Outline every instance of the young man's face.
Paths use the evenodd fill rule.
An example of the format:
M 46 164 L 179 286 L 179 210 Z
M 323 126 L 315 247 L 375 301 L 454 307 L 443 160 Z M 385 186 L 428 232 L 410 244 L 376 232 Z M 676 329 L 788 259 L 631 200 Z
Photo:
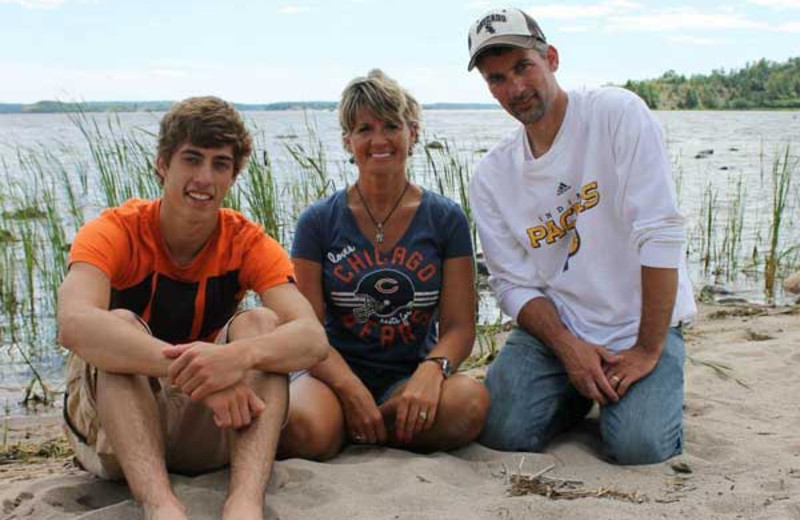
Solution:
M 158 157 L 157 162 L 157 170 L 163 180 L 164 192 L 164 201 L 172 206 L 200 212 L 216 212 L 220 207 L 235 178 L 233 148 L 232 144 L 217 148 L 204 148 L 185 142 L 173 154 L 168 165 L 165 159 Z
M 499 55 L 486 54 L 479 59 L 477 66 L 488 85 L 493 96 L 508 113 L 525 125 L 536 123 L 544 117 L 552 107 L 559 89 L 554 74 L 558 67 L 558 55 L 556 49 L 549 45 L 545 58 L 533 49 L 514 48 Z

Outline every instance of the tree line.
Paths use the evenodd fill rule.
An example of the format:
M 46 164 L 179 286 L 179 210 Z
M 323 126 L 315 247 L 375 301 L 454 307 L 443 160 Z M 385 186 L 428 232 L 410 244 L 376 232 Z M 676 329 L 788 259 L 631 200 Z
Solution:
M 672 70 L 666 72 L 660 78 L 640 81 L 629 80 L 622 86 L 641 96 L 650 108 L 666 110 L 675 109 L 800 109 L 800 57 L 793 57 L 782 63 L 778 63 L 764 59 L 746 65 L 743 69 L 726 71 L 722 69 L 716 70 L 707 75 L 694 75 L 687 77 Z

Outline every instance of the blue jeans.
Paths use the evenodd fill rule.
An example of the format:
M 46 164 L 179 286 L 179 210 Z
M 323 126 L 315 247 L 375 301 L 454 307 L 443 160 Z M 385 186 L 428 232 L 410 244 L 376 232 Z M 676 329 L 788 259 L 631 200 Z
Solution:
M 573 427 L 582 421 L 593 405 L 593 401 L 581 395 L 570 382 L 563 365 L 550 349 L 522 328 L 515 328 L 496 359 L 489 368 L 485 382 L 491 397 L 491 406 L 480 442 L 488 447 L 505 451 L 522 451 L 539 452 L 556 435 Z M 652 372 L 632 385 L 625 396 L 618 403 L 600 407 L 600 428 L 606 456 L 613 462 L 621 464 L 646 464 L 660 462 L 681 453 L 683 438 L 683 368 L 685 353 L 682 332 L 677 328 L 671 328 L 658 364 Z

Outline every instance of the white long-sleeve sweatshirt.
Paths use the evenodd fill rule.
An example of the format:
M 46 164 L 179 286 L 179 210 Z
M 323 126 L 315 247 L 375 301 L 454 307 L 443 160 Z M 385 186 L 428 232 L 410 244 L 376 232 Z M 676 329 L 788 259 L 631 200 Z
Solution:
M 684 219 L 678 211 L 669 162 L 658 123 L 644 103 L 635 95 L 620 88 L 604 88 L 595 90 L 569 92 L 566 116 L 549 151 L 535 159 L 522 126 L 495 145 L 479 163 L 470 186 L 470 199 L 490 275 L 490 283 L 504 312 L 516 319 L 523 306 L 533 298 L 545 296 L 552 301 L 566 327 L 579 338 L 617 351 L 629 348 L 636 342 L 641 314 L 641 266 L 679 269 L 679 287 L 671 325 L 692 320 L 696 310 L 684 257 Z

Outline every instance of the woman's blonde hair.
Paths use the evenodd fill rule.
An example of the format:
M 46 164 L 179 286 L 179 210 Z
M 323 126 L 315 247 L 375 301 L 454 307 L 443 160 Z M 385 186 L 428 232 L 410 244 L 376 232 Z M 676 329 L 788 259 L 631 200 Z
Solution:
M 373 69 L 364 77 L 358 77 L 352 80 L 343 91 L 339 105 L 339 116 L 343 139 L 353 131 L 359 110 L 366 109 L 383 121 L 403 122 L 415 131 L 411 148 L 418 141 L 421 113 L 420 105 L 414 97 L 394 80 L 379 69 Z

